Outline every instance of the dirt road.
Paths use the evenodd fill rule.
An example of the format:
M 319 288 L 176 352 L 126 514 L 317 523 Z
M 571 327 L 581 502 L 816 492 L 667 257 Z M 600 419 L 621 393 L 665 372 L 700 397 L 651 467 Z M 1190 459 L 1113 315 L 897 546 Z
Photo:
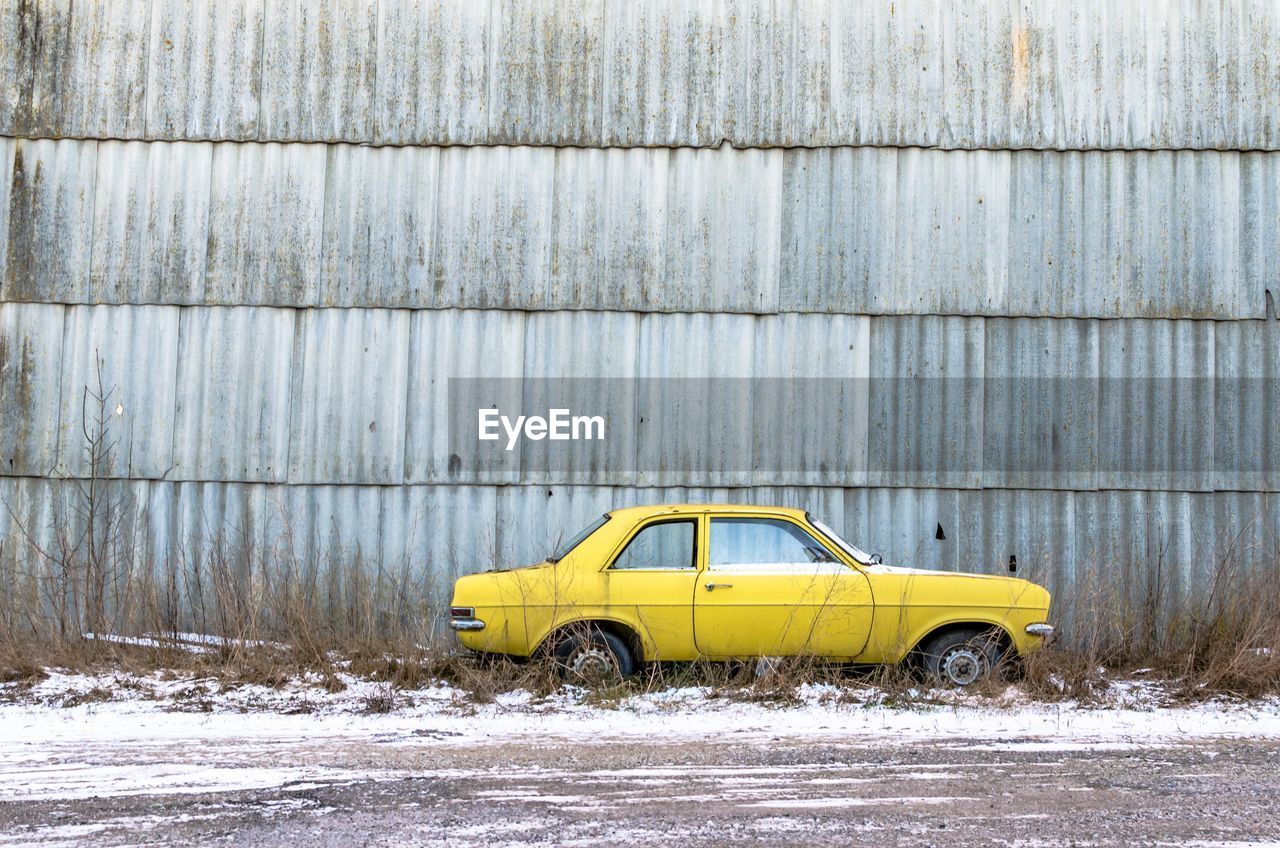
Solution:
M 124 746 L 78 752 L 58 792 L 31 791 L 26 799 L 0 802 L 0 845 L 32 844 L 313 846 L 394 845 L 451 846 L 676 844 L 681 846 L 834 844 L 865 845 L 1207 845 L 1280 844 L 1280 741 L 1200 740 L 1159 746 L 954 738 L 905 744 L 756 737 L 739 741 L 728 728 L 724 734 L 678 745 L 617 739 L 465 743 L 428 731 L 360 740 L 288 738 L 246 749 L 231 740 Z M 110 783 L 178 769 L 235 770 L 242 786 L 288 767 L 311 777 L 255 787 L 208 791 L 198 780 L 181 794 L 115 794 Z M 92 771 L 107 782 L 75 787 L 76 769 Z M 39 765 L 39 777 L 46 786 L 59 758 Z

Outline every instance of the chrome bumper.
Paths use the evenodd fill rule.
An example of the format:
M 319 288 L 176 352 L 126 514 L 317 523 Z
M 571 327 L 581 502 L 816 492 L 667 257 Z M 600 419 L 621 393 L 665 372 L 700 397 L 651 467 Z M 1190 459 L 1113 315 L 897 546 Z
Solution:
M 1047 623 L 1036 623 L 1025 626 L 1025 632 L 1030 635 L 1042 637 L 1047 639 L 1053 634 L 1055 630 L 1054 626 Z
M 470 619 L 450 619 L 450 627 L 456 631 L 477 631 L 485 629 L 485 622 L 472 618 Z

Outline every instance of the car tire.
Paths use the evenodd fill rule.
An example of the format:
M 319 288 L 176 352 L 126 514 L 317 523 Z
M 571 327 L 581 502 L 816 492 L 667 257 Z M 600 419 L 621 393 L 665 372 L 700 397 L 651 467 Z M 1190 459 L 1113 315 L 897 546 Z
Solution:
M 557 639 L 552 653 L 558 673 L 565 680 L 574 683 L 593 686 L 610 685 L 634 674 L 635 662 L 630 651 L 621 638 L 598 627 L 590 626 L 579 628 L 571 628 Z
M 1000 667 L 1004 652 L 996 633 L 992 631 L 966 630 L 957 630 L 941 634 L 927 641 L 921 651 L 923 670 L 928 681 L 933 684 L 955 688 L 966 688 L 989 676 Z

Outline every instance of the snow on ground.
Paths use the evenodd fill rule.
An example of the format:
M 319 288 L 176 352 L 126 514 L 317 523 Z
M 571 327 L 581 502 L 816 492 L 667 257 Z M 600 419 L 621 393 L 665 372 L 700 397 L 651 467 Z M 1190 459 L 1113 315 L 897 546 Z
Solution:
M 1125 749 L 1214 738 L 1280 738 L 1280 701 L 1165 706 L 1157 685 L 1138 681 L 1115 683 L 1103 707 L 1028 702 L 1013 690 L 1001 701 L 954 695 L 948 703 L 893 705 L 869 688 L 808 685 L 797 690 L 798 701 L 781 705 L 721 696 L 699 687 L 627 696 L 611 706 L 594 705 L 589 693 L 569 688 L 544 699 L 520 690 L 479 705 L 462 692 L 443 684 L 408 692 L 393 692 L 383 684 L 346 677 L 344 692 L 327 693 L 316 680 L 298 680 L 280 689 L 257 686 L 224 687 L 216 681 L 182 674 L 92 675 L 55 673 L 28 689 L 7 683 L 0 693 L 0 801 L 275 788 L 305 788 L 313 784 L 402 777 L 391 770 L 334 768 L 318 763 L 293 761 L 277 766 L 263 753 L 303 745 L 351 744 L 468 746 L 564 739 L 583 744 L 598 740 L 673 741 L 720 737 L 735 742 L 832 739 L 846 743 L 911 744 L 925 742 L 987 750 Z

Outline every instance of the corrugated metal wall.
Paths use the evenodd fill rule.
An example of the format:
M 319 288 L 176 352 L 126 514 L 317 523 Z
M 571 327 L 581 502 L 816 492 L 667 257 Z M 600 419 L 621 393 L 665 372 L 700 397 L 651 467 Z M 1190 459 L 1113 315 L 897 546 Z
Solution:
M 102 377 L 115 390 L 113 489 L 131 506 L 132 554 L 152 563 L 204 555 L 217 536 L 237 537 L 240 556 L 347 560 L 403 570 L 437 594 L 457 572 L 540 557 L 555 540 L 613 505 L 676 500 L 735 500 L 808 506 L 891 562 L 998 570 L 1010 555 L 1065 596 L 1099 573 L 1128 592 L 1158 570 L 1183 594 L 1222 555 L 1259 565 L 1278 555 L 1280 466 L 1280 6 L 1261 0 L 946 2 L 531 0 L 111 0 L 0 1 L 0 454 L 0 562 L 14 563 L 55 526 L 86 466 L 80 423 L 84 387 Z M 643 427 L 553 465 L 532 451 L 500 463 L 457 463 L 448 439 L 448 379 L 638 378 L 638 403 L 662 401 L 663 378 L 804 377 L 852 381 L 841 419 L 736 418 L 748 459 Z M 721 426 L 714 409 L 684 407 L 674 426 L 689 434 Z

